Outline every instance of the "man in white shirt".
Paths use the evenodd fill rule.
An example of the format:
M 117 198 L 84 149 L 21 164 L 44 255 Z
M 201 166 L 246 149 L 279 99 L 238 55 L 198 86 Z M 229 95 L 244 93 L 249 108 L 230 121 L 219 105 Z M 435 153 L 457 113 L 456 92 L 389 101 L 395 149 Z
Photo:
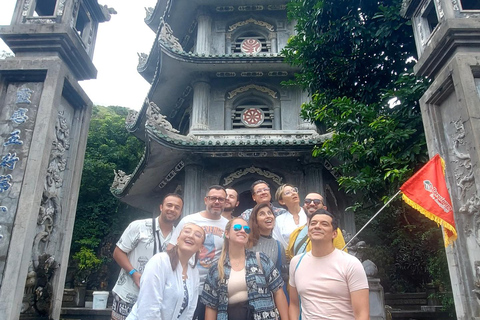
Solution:
M 169 248 L 175 246 L 179 234 L 184 224 L 192 222 L 204 229 L 206 237 L 198 259 L 197 267 L 200 275 L 200 288 L 203 288 L 203 284 L 210 268 L 213 264 L 217 262 L 220 256 L 224 241 L 223 237 L 226 225 L 228 221 L 222 214 L 225 207 L 227 194 L 224 188 L 218 184 L 210 187 L 204 199 L 206 210 L 185 216 L 179 223 L 171 238 Z M 205 305 L 202 304 L 199 298 L 193 319 L 203 320 L 205 316 Z
M 116 320 L 122 320 L 126 319 L 137 299 L 139 290 L 141 275 L 147 262 L 154 254 L 165 250 L 171 238 L 174 228 L 174 224 L 180 216 L 183 206 L 183 199 L 177 194 L 167 194 L 159 207 L 160 215 L 156 218 L 152 218 L 133 221 L 126 229 L 117 243 L 113 254 L 113 258 L 121 267 L 119 277 L 112 291 L 113 295 L 112 314 L 111 319 Z
M 333 240 L 337 235 L 338 222 L 335 216 L 325 210 L 320 209 L 307 218 L 308 234 L 312 244 L 312 250 L 303 254 L 295 256 L 290 262 L 290 295 L 289 318 L 298 320 L 301 312 L 302 320 L 369 320 L 369 293 L 367 277 L 360 261 L 355 257 L 334 247 Z

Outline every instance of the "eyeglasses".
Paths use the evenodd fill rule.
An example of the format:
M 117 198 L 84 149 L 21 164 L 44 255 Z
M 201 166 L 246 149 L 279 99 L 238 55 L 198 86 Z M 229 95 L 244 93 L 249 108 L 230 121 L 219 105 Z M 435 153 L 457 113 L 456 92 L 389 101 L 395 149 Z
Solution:
M 290 190 L 284 191 L 283 194 L 285 196 L 289 196 L 294 193 L 297 194 L 298 194 L 298 189 L 299 188 L 295 187 Z
M 234 225 L 233 226 L 233 230 L 236 232 L 240 231 L 242 228 L 243 227 L 243 231 L 244 230 L 246 234 L 250 234 L 251 230 L 249 226 L 243 226 L 241 224 L 236 224 Z
M 207 199 L 209 199 L 209 201 L 214 202 L 218 201 L 219 203 L 223 203 L 227 200 L 225 198 L 217 197 L 210 196 L 206 196 Z
M 308 198 L 304 200 L 304 203 L 308 205 L 309 204 L 312 202 L 316 205 L 324 204 L 323 203 L 323 201 L 318 199 L 308 199 Z
M 259 195 L 265 192 L 269 192 L 270 190 L 270 188 L 262 188 L 264 189 L 259 189 L 255 191 L 255 194 Z

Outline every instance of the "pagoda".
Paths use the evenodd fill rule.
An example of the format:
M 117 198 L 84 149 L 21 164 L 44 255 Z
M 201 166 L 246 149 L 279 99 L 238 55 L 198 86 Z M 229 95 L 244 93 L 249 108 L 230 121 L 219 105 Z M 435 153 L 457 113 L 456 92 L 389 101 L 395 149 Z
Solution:
M 329 135 L 319 133 L 315 125 L 305 122 L 300 116 L 300 106 L 310 98 L 300 87 L 283 85 L 284 81 L 292 80 L 297 69 L 285 63 L 281 51 L 295 32 L 295 22 L 287 20 L 286 0 L 207 0 L 203 1 L 187 0 L 159 0 L 154 8 L 148 8 L 145 22 L 156 35 L 150 54 L 139 53 L 138 72 L 152 85 L 140 111 L 129 115 L 126 122 L 128 130 L 146 143 L 145 153 L 135 171 L 128 175 L 123 172 L 118 172 L 111 190 L 113 194 L 129 205 L 147 211 L 152 211 L 167 193 L 176 192 L 183 195 L 185 202 L 183 214 L 187 215 L 205 209 L 204 198 L 208 186 L 215 184 L 234 188 L 239 194 L 240 205 L 234 213 L 240 213 L 254 204 L 249 189 L 253 181 L 261 179 L 269 183 L 273 196 L 279 184 L 288 183 L 298 186 L 301 198 L 309 192 L 319 192 L 325 196 L 330 210 L 340 216 L 343 229 L 354 232 L 353 215 L 344 215 L 345 197 L 338 189 L 334 171 L 328 161 L 311 157 L 313 147 L 322 143 Z

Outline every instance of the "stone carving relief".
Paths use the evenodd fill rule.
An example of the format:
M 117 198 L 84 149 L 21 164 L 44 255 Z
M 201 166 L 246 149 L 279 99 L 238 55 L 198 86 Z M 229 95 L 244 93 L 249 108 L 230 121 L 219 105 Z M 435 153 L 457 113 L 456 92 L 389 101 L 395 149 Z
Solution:
M 470 155 L 464 151 L 465 147 L 465 138 L 466 134 L 462 119 L 459 119 L 451 122 L 454 126 L 455 131 L 453 135 L 453 144 L 452 149 L 454 158 L 453 163 L 455 164 L 454 173 L 456 184 L 460 192 L 460 201 L 461 206 L 459 212 L 471 219 L 473 219 L 473 223 L 465 223 L 465 233 L 468 235 L 474 234 L 476 242 L 480 247 L 480 198 L 476 190 L 472 189 L 474 185 L 475 181 Z
M 11 170 L 14 170 L 16 163 L 19 159 L 16 154 L 16 153 L 11 154 L 11 153 L 6 154 L 8 155 L 3 156 L 0 162 L 0 167 Z
M 0 175 L 0 193 L 2 193 L 6 191 L 11 188 L 12 175 L 8 174 L 6 175 Z
M 272 98 L 277 99 L 277 93 L 274 91 L 266 87 L 253 84 L 248 84 L 250 85 L 243 86 L 228 92 L 228 99 L 232 99 L 233 98 L 240 93 L 242 93 L 252 89 L 262 92 L 266 93 L 272 97 Z
M 440 0 L 435 0 L 436 4 L 436 7 L 438 15 L 438 20 L 439 20 L 443 19 L 444 15 L 444 13 Z
M 129 112 L 126 118 L 125 123 L 126 127 L 128 128 L 132 128 L 136 122 L 139 114 L 137 111 L 133 110 L 129 110 Z
M 14 112 L 10 118 L 14 123 L 19 124 L 25 123 L 28 119 L 28 117 L 26 114 L 28 110 L 29 109 L 24 108 L 20 108 Z
M 171 123 L 167 120 L 166 121 L 166 116 L 160 113 L 160 109 L 154 102 L 150 101 L 146 112 L 147 119 L 146 124 L 147 125 L 156 128 L 154 129 L 164 130 L 175 133 L 179 133 L 179 131 L 172 127 Z
M 169 24 L 162 20 L 161 24 L 163 24 L 160 31 L 159 40 L 165 42 L 170 45 L 173 49 L 175 49 L 179 51 L 183 51 L 183 47 L 181 45 L 178 39 L 173 35 L 173 31 L 169 25 Z
M 124 171 L 120 170 L 114 170 L 114 180 L 112 184 L 110 189 L 123 190 L 128 183 L 131 179 L 132 175 L 127 175 Z
M 153 13 L 154 9 L 153 7 L 146 7 L 144 8 L 146 13 L 145 20 L 146 20 L 150 19 Z
M 264 7 L 261 5 L 247 5 L 243 6 L 239 6 L 238 8 L 238 11 L 260 11 L 264 10 Z
M 474 284 L 475 288 L 473 291 L 478 299 L 480 299 L 480 261 L 476 261 L 474 262 L 475 274 L 475 282 Z
M 185 165 L 183 161 L 180 161 L 165 177 L 160 183 L 158 186 L 160 188 L 164 188 L 168 183 L 170 181 L 183 169 Z
M 57 16 L 61 16 L 63 15 L 65 6 L 66 0 L 60 0 L 59 2 L 58 0 L 57 6 L 57 10 L 56 14 Z
M 230 184 L 235 180 L 244 176 L 248 174 L 257 174 L 266 178 L 272 180 L 279 185 L 283 184 L 282 183 L 283 178 L 276 174 L 270 171 L 258 168 L 254 166 L 251 166 L 251 167 L 243 169 L 238 170 L 228 176 L 224 178 L 224 181 L 223 186 L 226 186 Z
M 3 146 L 14 145 L 23 145 L 23 141 L 21 140 L 20 139 L 20 135 L 21 131 L 19 130 L 15 130 L 11 132 L 9 137 L 8 137 L 6 142 L 4 142 Z
M 148 58 L 148 54 L 144 53 L 137 53 L 138 57 L 138 62 L 137 69 L 141 69 L 144 68 L 147 62 Z
M 63 172 L 65 171 L 67 162 L 66 152 L 70 147 L 69 138 L 70 140 L 70 131 L 63 111 L 59 111 L 57 117 L 55 128 L 55 137 L 52 143 L 52 149 L 50 154 L 49 161 L 39 213 L 37 220 L 37 225 L 42 226 L 41 231 L 37 233 L 34 241 L 33 260 L 34 268 L 38 267 L 39 257 L 45 253 L 49 238 L 54 229 L 54 224 L 55 218 L 61 215 L 61 211 L 60 194 L 63 183 Z M 42 244 L 45 244 L 44 249 Z
M 30 104 L 31 102 L 31 95 L 32 95 L 34 91 L 29 88 L 25 87 L 23 87 L 17 90 L 17 95 L 16 104 Z
M 274 26 L 264 21 L 257 20 L 252 18 L 249 18 L 249 19 L 242 21 L 236 22 L 238 23 L 233 24 L 228 27 L 228 32 L 231 32 L 242 26 L 244 26 L 248 24 L 254 24 L 263 27 L 272 32 L 274 32 Z
M 453 10 L 455 11 L 459 11 L 460 10 L 459 7 L 457 0 L 451 0 L 453 6 Z
M 170 115 L 171 119 L 175 117 L 182 106 L 185 100 L 193 90 L 192 86 L 187 86 L 183 92 L 182 93 L 181 97 L 178 98 L 176 102 Z
M 219 12 L 232 12 L 234 11 L 234 7 L 232 6 L 218 6 L 217 8 L 216 6 L 216 11 Z

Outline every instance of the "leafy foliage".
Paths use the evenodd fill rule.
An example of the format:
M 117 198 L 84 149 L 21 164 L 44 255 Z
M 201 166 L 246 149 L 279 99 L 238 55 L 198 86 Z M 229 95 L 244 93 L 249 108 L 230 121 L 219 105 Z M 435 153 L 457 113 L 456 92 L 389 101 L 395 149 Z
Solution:
M 73 235 L 71 251 L 71 257 L 76 261 L 82 261 L 83 266 L 96 262 L 96 256 L 87 253 L 96 252 L 104 265 L 110 263 L 113 247 L 112 242 L 116 241 L 127 225 L 134 217 L 119 216 L 122 205 L 111 193 L 109 189 L 114 179 L 114 169 L 132 172 L 135 168 L 144 150 L 143 144 L 125 129 L 125 119 L 128 113 L 128 109 L 121 107 L 112 106 L 108 107 L 94 106 L 89 131 L 82 177 Z
M 310 93 L 312 100 L 302 106 L 302 116 L 318 125 L 321 130 L 332 133 L 332 137 L 313 150 L 314 155 L 330 159 L 341 176 L 338 180 L 340 187 L 358 201 L 349 209 L 355 210 L 357 227 L 361 226 L 379 209 L 380 205 L 396 192 L 401 184 L 428 160 L 420 109 L 418 101 L 428 85 L 428 80 L 415 78 L 410 60 L 414 60 L 415 48 L 410 23 L 399 15 L 402 0 L 363 1 L 359 0 L 293 0 L 288 4 L 289 18 L 297 21 L 296 33 L 283 51 L 287 61 L 301 70 L 289 84 L 301 86 Z M 399 201 L 391 204 L 360 236 L 371 246 L 369 258 L 377 264 L 382 283 L 387 291 L 407 291 L 424 290 L 427 282 L 438 281 L 448 286 L 449 280 L 438 268 L 446 269 L 446 264 L 437 264 L 446 256 L 442 247 L 441 234 L 436 225 Z

